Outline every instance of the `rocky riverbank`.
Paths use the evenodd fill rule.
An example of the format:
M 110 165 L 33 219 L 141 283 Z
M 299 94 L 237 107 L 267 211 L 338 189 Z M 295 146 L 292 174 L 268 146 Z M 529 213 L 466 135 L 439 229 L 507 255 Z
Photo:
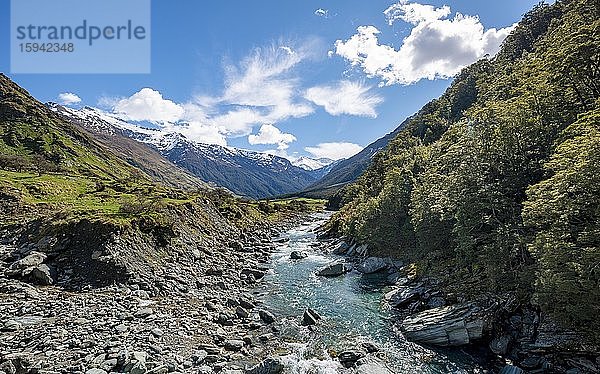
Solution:
M 322 270 L 323 275 L 341 276 L 353 268 L 364 274 L 386 273 L 391 290 L 383 297 L 395 312 L 394 328 L 409 341 L 432 347 L 471 349 L 476 354 L 483 354 L 491 369 L 502 374 L 515 373 L 600 373 L 600 352 L 597 347 L 586 345 L 581 337 L 557 325 L 533 304 L 519 304 L 514 297 L 490 293 L 475 299 L 469 299 L 459 294 L 447 292 L 442 279 L 418 277 L 412 266 L 390 258 L 369 257 L 367 246 L 349 243 L 342 239 L 323 239 L 322 249 L 344 257 L 341 261 Z
M 243 229 L 233 226 L 214 211 L 211 223 L 199 222 L 191 207 L 170 212 L 176 223 L 167 230 L 160 223 L 139 222 L 127 228 L 86 220 L 51 225 L 40 221 L 8 228 L 3 232 L 0 254 L 0 373 L 7 374 L 64 372 L 98 374 L 114 372 L 145 373 L 187 372 L 194 373 L 220 373 L 269 372 L 268 367 L 281 370 L 277 362 L 268 361 L 252 369 L 281 345 L 271 322 L 277 318 L 263 308 L 250 292 L 267 272 L 270 254 L 276 244 L 272 240 L 282 230 L 302 219 L 300 214 L 278 224 L 263 223 Z

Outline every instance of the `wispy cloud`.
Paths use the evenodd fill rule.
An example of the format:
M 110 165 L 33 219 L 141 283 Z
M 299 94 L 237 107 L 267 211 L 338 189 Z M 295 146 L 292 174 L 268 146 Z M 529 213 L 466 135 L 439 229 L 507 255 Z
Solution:
M 301 118 L 313 114 L 317 106 L 323 106 L 327 112 L 333 115 L 350 115 L 376 117 L 376 107 L 383 99 L 370 92 L 370 88 L 362 84 L 343 81 L 330 85 L 305 88 L 299 73 L 301 64 L 311 61 L 319 46 L 318 41 L 310 40 L 302 44 L 280 43 L 261 48 L 256 48 L 246 57 L 237 63 L 231 63 L 224 66 L 225 73 L 222 90 L 212 94 L 206 93 L 198 94 L 186 102 L 178 103 L 164 97 L 162 93 L 152 88 L 144 88 L 128 97 L 115 98 L 105 97 L 99 103 L 121 118 L 132 121 L 146 121 L 154 123 L 170 131 L 179 132 L 196 141 L 226 145 L 228 138 L 247 136 L 251 145 L 272 144 L 277 146 L 277 151 L 281 153 L 296 139 L 296 135 L 280 132 L 277 124 L 292 118 Z M 258 132 L 252 132 L 258 125 Z
M 383 98 L 376 94 L 370 92 L 371 88 L 361 83 L 343 80 L 334 84 L 314 87 L 307 90 L 305 94 L 305 98 L 319 106 L 323 106 L 328 113 L 335 116 L 345 114 L 375 118 L 377 117 L 376 106 L 383 102 Z
M 380 32 L 375 26 L 359 26 L 356 33 L 347 40 L 338 40 L 335 44 L 335 53 L 349 61 L 352 66 L 362 69 L 367 76 L 381 79 L 381 85 L 401 84 L 406 85 L 414 83 L 422 79 L 448 78 L 458 73 L 461 69 L 488 54 L 495 55 L 504 39 L 515 26 L 498 29 L 493 28 L 485 30 L 478 17 L 465 15 L 458 13 L 452 18 L 448 18 L 452 11 L 447 5 L 439 8 L 403 0 L 389 7 L 384 13 L 390 25 L 399 20 L 413 25 L 409 35 L 402 41 L 401 47 L 397 51 L 391 46 L 379 43 L 378 36 Z

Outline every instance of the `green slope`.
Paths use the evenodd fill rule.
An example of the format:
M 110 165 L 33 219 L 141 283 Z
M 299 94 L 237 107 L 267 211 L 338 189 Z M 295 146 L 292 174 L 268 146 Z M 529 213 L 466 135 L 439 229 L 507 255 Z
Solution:
M 502 49 L 494 59 L 480 61 L 465 69 L 442 96 L 423 107 L 384 151 L 377 155 L 363 176 L 332 199 L 331 203 L 342 208 L 329 225 L 332 230 L 368 244 L 374 253 L 414 260 L 420 273 L 442 275 L 451 289 L 473 297 L 488 292 L 513 294 L 524 303 L 535 301 L 564 325 L 577 329 L 596 342 L 600 341 L 598 313 L 600 308 L 600 221 L 598 179 L 600 169 L 598 140 L 600 85 L 600 2 L 589 0 L 573 0 L 539 5 L 527 14 L 504 43 Z

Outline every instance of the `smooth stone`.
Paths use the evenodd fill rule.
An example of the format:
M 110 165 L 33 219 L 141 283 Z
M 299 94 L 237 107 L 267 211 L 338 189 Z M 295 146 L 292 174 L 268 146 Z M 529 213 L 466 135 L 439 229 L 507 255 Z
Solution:
M 360 272 L 364 274 L 370 274 L 379 272 L 384 270 L 388 268 L 388 263 L 384 259 L 377 257 L 369 257 L 359 264 L 356 269 Z
M 317 272 L 317 275 L 327 277 L 331 277 L 340 276 L 351 271 L 351 267 L 350 267 L 344 263 L 336 263 L 329 265 L 321 269 Z

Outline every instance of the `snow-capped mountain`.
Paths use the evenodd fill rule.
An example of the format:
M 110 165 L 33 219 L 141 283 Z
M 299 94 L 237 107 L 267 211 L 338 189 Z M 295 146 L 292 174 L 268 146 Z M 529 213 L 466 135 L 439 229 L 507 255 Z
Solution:
M 335 161 L 327 158 L 323 158 L 315 159 L 303 156 L 291 162 L 293 165 L 301 168 L 306 170 L 313 171 L 328 166 Z
M 323 174 L 322 170 L 308 170 L 294 165 L 287 159 L 274 155 L 229 147 L 199 143 L 191 140 L 179 133 L 141 127 L 122 120 L 97 108 L 85 107 L 81 109 L 73 109 L 50 103 L 50 108 L 73 122 L 93 133 L 114 136 L 123 136 L 145 144 L 156 150 L 173 163 L 185 169 L 202 180 L 217 186 L 224 187 L 239 195 L 255 198 L 261 198 L 293 193 L 301 190 L 318 180 Z

